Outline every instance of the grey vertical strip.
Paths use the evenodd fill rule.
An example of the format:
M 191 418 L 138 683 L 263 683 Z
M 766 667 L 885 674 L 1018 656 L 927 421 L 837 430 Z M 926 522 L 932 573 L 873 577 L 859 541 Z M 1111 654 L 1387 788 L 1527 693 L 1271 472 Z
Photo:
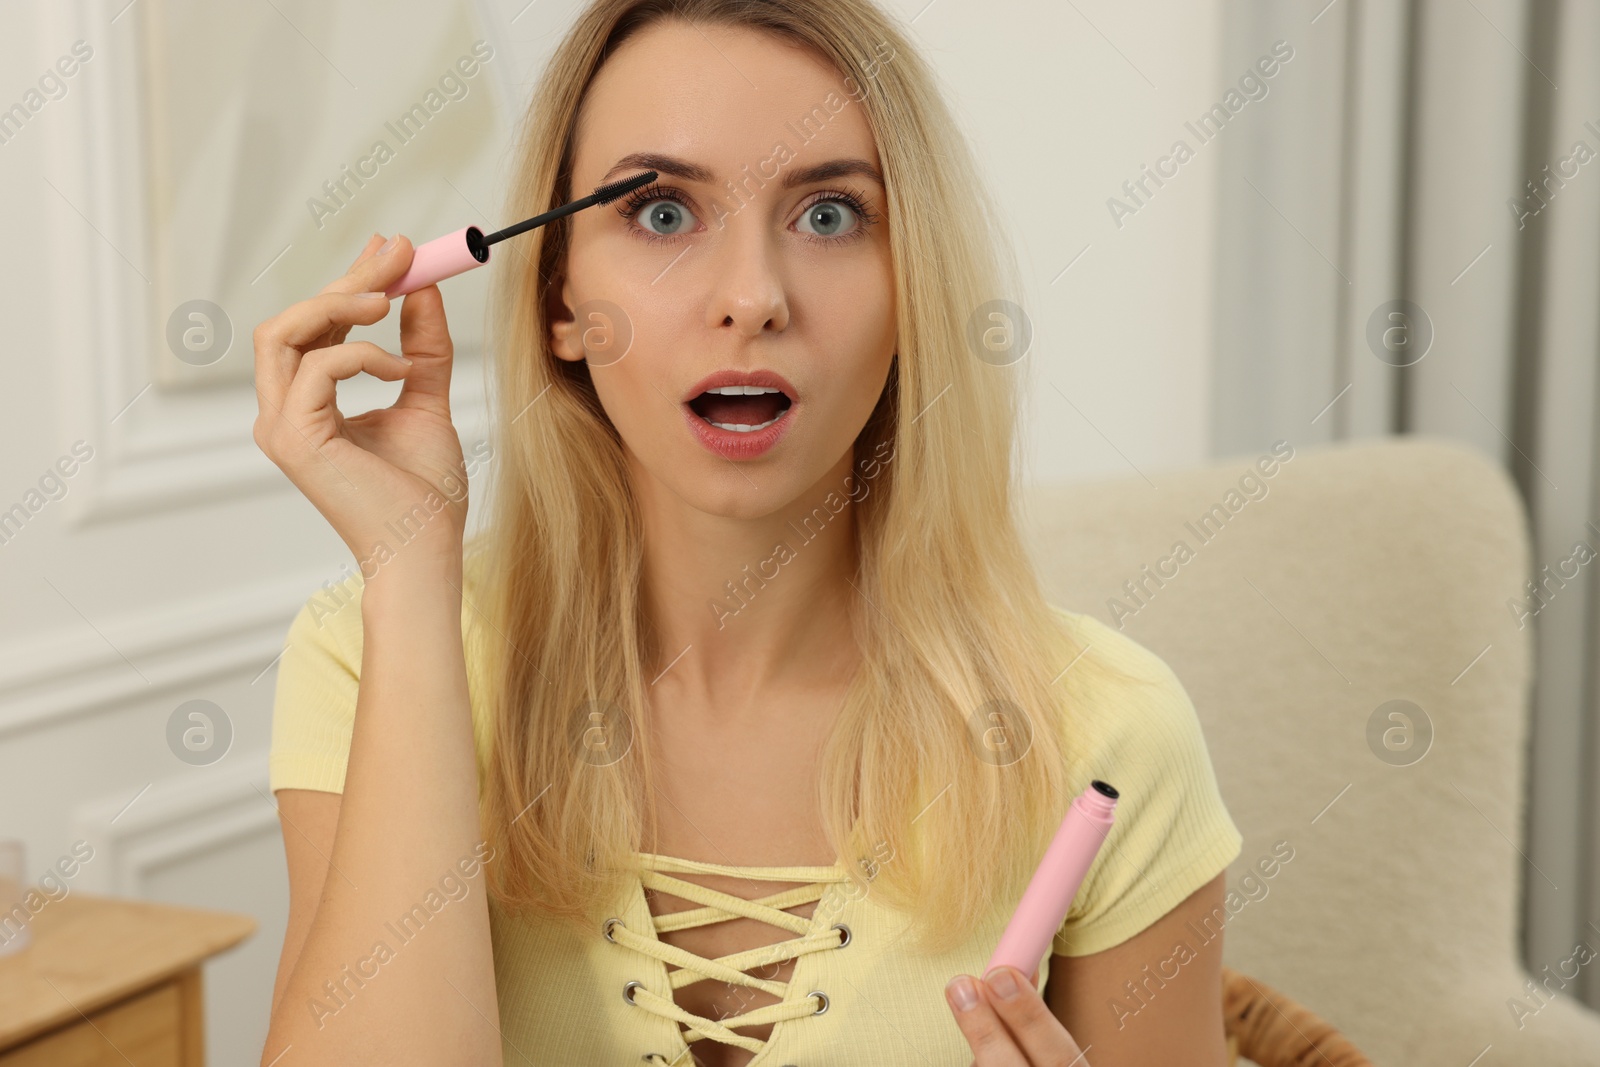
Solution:
M 1396 243 L 1398 263 L 1397 275 L 1401 296 L 1415 301 L 1414 258 L 1415 230 L 1414 209 L 1416 198 L 1415 158 L 1421 102 L 1419 98 L 1420 66 L 1422 53 L 1423 0 L 1406 0 L 1406 28 L 1404 86 L 1404 116 L 1401 143 L 1400 190 L 1398 215 L 1400 235 Z M 1409 433 L 1413 424 L 1411 367 L 1392 369 L 1396 381 L 1392 394 L 1391 431 L 1397 434 Z
M 1579 679 L 1581 688 L 1580 748 L 1587 773 L 1578 775 L 1577 804 L 1580 883 L 1577 896 L 1576 936 L 1592 948 L 1600 945 L 1600 655 L 1587 657 L 1587 669 Z M 1581 590 L 1586 608 L 1583 647 L 1591 650 L 1600 649 L 1600 565 L 1591 564 Z M 1575 995 L 1590 1007 L 1600 1012 L 1600 967 L 1586 967 Z M 1591 463 L 1590 501 L 1600 500 L 1600 463 Z M 1591 521 L 1581 533 L 1588 545 L 1599 546 L 1600 521 Z M 1592 423 L 1587 444 L 1591 456 L 1600 456 L 1600 435 Z M 1549 28 L 1551 52 L 1555 52 L 1561 29 L 1553 17 Z M 1600 412 L 1600 378 L 1598 374 L 1589 412 Z M 1600 360 L 1600 352 L 1591 350 L 1583 355 L 1590 360 Z M 1600 292 L 1595 293 L 1595 308 L 1600 308 Z M 1591 48 L 1600 48 L 1600 41 L 1590 39 Z
M 1346 275 L 1355 273 L 1354 252 L 1359 221 L 1355 216 L 1356 189 L 1359 179 L 1359 144 L 1362 91 L 1362 52 L 1363 0 L 1350 0 L 1345 17 L 1345 42 L 1341 97 L 1342 106 L 1339 191 L 1338 196 L 1338 244 L 1334 253 L 1341 269 Z M 1344 383 L 1352 381 L 1354 376 L 1349 335 L 1353 286 L 1349 283 L 1334 287 L 1335 296 L 1333 364 L 1329 396 L 1338 393 Z M 1347 403 L 1335 406 L 1331 437 L 1336 440 L 1351 437 L 1354 404 Z
M 1550 540 L 1543 529 L 1553 511 L 1541 502 L 1550 489 L 1534 466 L 1541 438 L 1537 422 L 1550 413 L 1541 411 L 1546 305 L 1545 293 L 1551 219 L 1543 215 L 1517 231 L 1514 306 L 1512 310 L 1513 343 L 1507 377 L 1511 414 L 1509 433 L 1515 445 L 1506 455 L 1506 463 L 1528 509 L 1535 581 L 1540 564 L 1538 549 Z M 1549 155 L 1553 134 L 1554 88 L 1540 71 L 1555 69 L 1560 3 L 1528 3 L 1525 8 L 1524 40 L 1529 56 L 1523 72 L 1521 130 L 1517 173 L 1537 179 Z M 1521 834 L 1534 865 L 1541 855 L 1534 822 L 1565 824 L 1572 819 L 1573 846 L 1581 848 L 1583 811 L 1555 811 L 1541 800 L 1566 794 L 1574 804 L 1584 789 L 1581 780 L 1571 781 L 1573 766 L 1549 765 L 1539 757 L 1547 746 L 1530 736 L 1527 794 Z M 1525 864 L 1520 869 L 1521 918 L 1517 953 L 1534 973 L 1544 961 L 1534 962 L 1550 939 L 1537 933 L 1554 925 L 1567 932 L 1580 923 L 1582 893 L 1559 893 L 1551 888 Z M 1538 730 L 1556 703 L 1556 692 L 1563 687 L 1586 688 L 1583 673 L 1552 669 L 1559 661 L 1538 637 L 1553 620 L 1548 616 L 1534 621 L 1535 649 L 1533 664 L 1536 681 L 1531 697 L 1530 730 Z M 1552 788 L 1551 775 L 1567 780 L 1567 788 Z M 1511 189 L 1513 198 L 1527 194 L 1525 184 Z M 1575 866 L 1582 871 L 1586 865 L 1580 856 Z
M 1574 791 L 1574 802 L 1578 807 L 1573 844 L 1578 851 L 1578 890 L 1576 904 L 1568 915 L 1574 927 L 1574 940 L 1600 946 L 1600 780 L 1600 656 L 1586 656 L 1586 668 L 1572 679 L 1579 689 L 1578 748 L 1582 761 Z M 1567 5 L 1532 3 L 1530 37 L 1534 59 L 1544 70 L 1553 69 L 1564 31 L 1561 14 Z M 1583 601 L 1581 648 L 1600 649 L 1600 566 L 1590 565 L 1578 589 Z M 1572 994 L 1592 1008 L 1600 1009 L 1600 968 L 1586 966 Z M 1542 119 L 1549 130 L 1544 142 L 1555 148 L 1554 95 L 1541 77 L 1538 84 L 1547 97 Z M 1600 464 L 1591 462 L 1589 502 L 1600 501 Z M 1579 533 L 1589 546 L 1600 544 L 1594 519 Z M 1600 447 L 1600 437 L 1590 423 L 1588 441 L 1582 443 L 1594 457 Z M 1591 414 L 1600 411 L 1600 375 L 1588 407 Z M 1544 345 L 1523 344 L 1524 351 L 1544 357 Z M 1590 349 L 1577 357 L 1600 361 L 1600 353 Z M 1531 378 L 1527 394 L 1535 395 L 1541 382 Z M 1542 272 L 1547 261 L 1540 237 L 1541 253 L 1538 260 Z M 1579 29 L 1589 29 L 1595 23 L 1579 17 Z M 1589 39 L 1590 51 L 1600 47 L 1600 40 Z M 1545 369 L 1541 361 L 1531 368 L 1536 374 Z M 1595 293 L 1595 307 L 1600 307 L 1600 293 Z M 1600 240 L 1600 234 L 1589 234 L 1590 240 Z M 1542 233 L 1550 227 L 1531 227 Z M 1523 389 L 1518 373 L 1518 390 Z M 1581 141 L 1588 142 L 1587 130 Z
M 1535 225 L 1524 225 L 1518 232 L 1515 253 L 1517 258 L 1515 306 L 1512 311 L 1514 344 L 1508 383 L 1512 391 L 1510 436 L 1517 445 L 1507 457 L 1509 469 L 1532 513 L 1537 517 L 1540 493 L 1549 489 L 1527 458 L 1537 451 L 1543 333 L 1545 275 L 1549 226 L 1542 217 Z M 1524 64 L 1522 134 L 1519 155 L 1519 174 L 1538 177 L 1553 148 L 1552 112 L 1555 90 L 1540 71 L 1554 68 L 1560 4 L 1530 3 L 1526 6 L 1525 38 L 1531 62 Z M 1522 196 L 1525 187 L 1517 187 L 1511 195 Z
M 1600 656 L 1590 656 L 1585 671 L 1576 679 L 1581 691 L 1579 706 L 1583 711 L 1578 724 L 1583 765 L 1588 773 L 1579 773 L 1575 799 L 1577 806 L 1577 834 L 1574 842 L 1580 853 L 1578 864 L 1580 879 L 1577 895 L 1576 937 L 1592 948 L 1600 947 Z M 1583 648 L 1600 649 L 1600 565 L 1591 563 L 1580 589 L 1586 606 Z M 1574 996 L 1600 1012 L 1600 966 L 1585 967 Z M 1596 465 L 1594 484 L 1589 493 L 1590 501 L 1600 499 L 1600 465 Z M 1584 540 L 1594 547 L 1599 543 L 1593 536 L 1596 523 L 1581 532 Z M 1588 446 L 1593 456 L 1600 447 L 1591 426 Z M 1600 411 L 1600 386 L 1589 410 Z M 1588 359 L 1600 358 L 1600 353 L 1586 353 Z M 1600 293 L 1596 293 L 1596 305 L 1600 308 Z

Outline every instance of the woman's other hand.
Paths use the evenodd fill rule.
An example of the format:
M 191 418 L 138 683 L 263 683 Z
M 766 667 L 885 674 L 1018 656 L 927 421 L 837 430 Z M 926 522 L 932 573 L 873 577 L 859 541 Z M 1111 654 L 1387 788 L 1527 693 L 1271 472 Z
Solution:
M 1089 1067 L 1075 1040 L 1052 1013 L 1035 987 L 1037 969 L 1026 982 L 1015 967 L 995 967 L 983 982 L 966 975 L 958 975 L 946 986 L 946 999 L 975 1056 L 974 1067 Z M 965 1007 L 962 996 L 963 988 L 970 997 Z

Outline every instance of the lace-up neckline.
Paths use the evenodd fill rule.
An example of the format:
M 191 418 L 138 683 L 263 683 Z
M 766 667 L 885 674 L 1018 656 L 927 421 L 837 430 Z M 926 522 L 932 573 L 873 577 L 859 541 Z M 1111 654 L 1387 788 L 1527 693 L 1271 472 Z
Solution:
M 638 893 L 651 888 L 698 903 L 703 906 L 651 917 L 651 932 L 629 930 L 618 918 L 607 919 L 602 930 L 611 941 L 677 968 L 666 975 L 671 991 L 710 978 L 751 989 L 761 989 L 780 1000 L 718 1021 L 686 1011 L 671 997 L 662 997 L 639 982 L 628 982 L 623 997 L 645 1011 L 687 1025 L 682 1035 L 686 1048 L 675 1061 L 659 1053 L 647 1055 L 644 1060 L 658 1067 L 676 1067 L 693 1063 L 686 1046 L 706 1039 L 739 1047 L 759 1056 L 770 1041 L 734 1032 L 726 1023 L 747 1028 L 820 1014 L 828 1008 L 826 991 L 816 990 L 792 997 L 793 972 L 786 983 L 747 975 L 743 969 L 777 964 L 813 953 L 843 947 L 851 937 L 847 925 L 833 921 L 839 909 L 823 907 L 822 900 L 834 885 L 848 881 L 843 866 L 737 867 L 637 851 L 633 852 L 640 865 Z M 750 918 L 792 932 L 792 938 L 711 959 L 659 940 L 660 934 L 723 922 L 738 917 Z M 670 872 L 711 874 L 766 881 L 808 883 L 759 898 L 746 899 L 673 876 Z M 814 901 L 818 904 L 808 918 L 782 910 Z

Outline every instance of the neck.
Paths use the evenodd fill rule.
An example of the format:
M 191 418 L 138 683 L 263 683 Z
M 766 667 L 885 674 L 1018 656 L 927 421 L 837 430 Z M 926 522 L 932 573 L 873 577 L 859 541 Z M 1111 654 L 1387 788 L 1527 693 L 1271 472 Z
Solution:
M 827 473 L 787 506 L 771 514 L 752 518 L 714 515 L 691 507 L 632 464 L 644 538 L 642 610 L 658 638 L 659 660 L 645 669 L 647 685 L 670 673 L 677 689 L 703 697 L 707 705 L 741 709 L 775 687 L 811 687 L 825 681 L 837 682 L 855 661 L 855 642 L 845 621 L 855 590 L 854 504 L 845 491 L 853 453 L 847 452 Z

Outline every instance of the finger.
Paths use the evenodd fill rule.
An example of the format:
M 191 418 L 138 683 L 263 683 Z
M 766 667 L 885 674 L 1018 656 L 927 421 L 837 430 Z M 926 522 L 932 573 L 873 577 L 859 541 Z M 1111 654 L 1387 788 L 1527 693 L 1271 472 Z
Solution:
M 946 998 L 959 1027 L 976 1057 L 974 1067 L 1029 1067 L 1029 1063 L 1023 1056 L 1002 1022 L 978 987 L 980 984 L 968 975 L 959 975 L 946 986 Z M 970 1007 L 964 1009 L 959 994 L 963 987 L 970 995 Z
M 437 285 L 433 284 L 406 294 L 402 301 L 400 331 L 401 353 L 415 363 L 394 405 L 398 408 L 411 407 L 429 409 L 449 418 L 449 394 L 453 360 L 453 348 L 441 293 Z
M 414 249 L 406 236 L 397 234 L 388 241 L 379 241 L 375 235 L 347 271 L 322 289 L 323 293 L 336 292 L 382 291 L 401 276 L 409 266 Z
M 270 320 L 269 338 L 280 344 L 302 350 L 308 347 L 325 347 L 312 344 L 334 327 L 375 324 L 387 315 L 392 303 L 380 290 L 372 290 L 376 295 L 368 296 L 358 292 L 332 292 L 322 293 L 292 305 Z
M 372 342 L 354 341 L 332 347 L 312 350 L 304 357 L 286 398 L 282 414 L 296 427 L 304 427 L 313 422 L 317 413 L 334 407 L 337 381 L 348 379 L 363 371 L 383 380 L 391 381 L 404 377 L 411 369 L 403 361 Z
M 370 257 L 385 243 L 386 239 L 381 234 L 375 233 L 368 241 L 362 251 L 350 265 L 346 273 L 348 273 L 364 260 Z
M 449 333 L 442 295 L 436 282 L 406 294 L 402 303 L 400 327 L 401 352 L 413 360 L 419 356 L 448 357 L 453 353 L 453 345 Z
M 347 275 L 360 264 L 373 256 L 386 243 L 386 239 L 380 234 L 374 234 L 369 240 L 361 252 L 346 270 Z M 348 336 L 351 326 L 347 324 L 334 327 L 323 342 L 314 347 L 323 347 L 344 342 Z M 329 291 L 329 287 L 325 287 L 323 291 Z
M 386 297 L 362 297 L 349 293 L 322 293 L 293 305 L 257 326 L 253 334 L 256 386 L 275 409 L 280 409 L 300 361 L 302 351 L 336 327 L 377 322 L 387 314 L 390 302 Z
M 1042 997 L 1031 983 L 1024 982 L 1019 970 L 1002 965 L 991 970 L 984 981 L 985 997 L 1022 1051 L 1030 1064 L 1070 1064 L 1081 1055 L 1081 1051 L 1070 1034 L 1049 1009 Z
M 387 243 L 387 238 L 380 234 L 374 234 L 366 239 L 366 246 L 344 271 L 348 274 L 377 254 L 379 249 Z M 344 340 L 350 336 L 350 326 L 334 326 L 333 330 L 328 331 L 328 339 L 317 347 L 321 349 L 332 344 L 344 344 Z

